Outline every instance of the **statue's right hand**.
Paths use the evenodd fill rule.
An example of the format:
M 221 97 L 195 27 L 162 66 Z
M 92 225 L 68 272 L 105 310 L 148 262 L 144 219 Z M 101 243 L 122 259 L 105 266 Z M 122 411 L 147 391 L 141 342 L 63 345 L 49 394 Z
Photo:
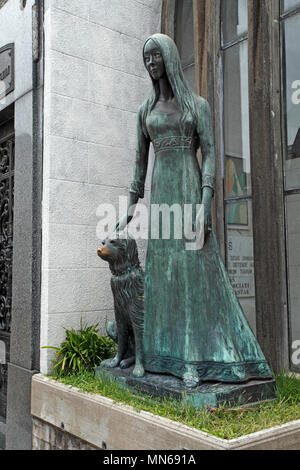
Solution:
M 117 232 L 115 233 L 122 231 L 127 225 L 129 221 L 129 217 L 126 215 L 118 221 L 115 227 L 114 232 Z
M 138 200 L 139 199 L 137 194 L 130 192 L 129 193 L 128 206 L 127 210 L 127 214 L 118 221 L 115 228 L 115 232 L 118 232 L 124 230 L 127 225 L 131 220 L 133 216 L 135 205 L 137 204 Z

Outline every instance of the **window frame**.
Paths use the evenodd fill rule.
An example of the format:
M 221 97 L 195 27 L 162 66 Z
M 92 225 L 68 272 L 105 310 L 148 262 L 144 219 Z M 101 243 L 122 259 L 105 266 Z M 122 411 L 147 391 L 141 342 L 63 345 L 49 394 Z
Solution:
M 282 155 L 283 173 L 285 173 L 285 166 L 288 156 L 287 133 L 287 128 L 288 124 L 287 117 L 287 111 L 286 80 L 284 68 L 285 66 L 284 55 L 285 25 L 285 20 L 300 14 L 300 5 L 283 12 L 283 0 L 280 0 L 280 14 L 279 18 L 280 36 L 280 68 L 281 90 L 281 115 Z M 287 295 L 286 302 L 287 306 L 288 328 L 289 367 L 290 370 L 299 374 L 299 366 L 295 366 L 292 362 L 292 316 L 290 294 L 291 296 L 289 272 L 290 272 L 288 242 L 289 238 L 288 227 L 288 198 L 293 195 L 300 194 L 300 182 L 298 188 L 287 189 L 286 187 L 285 174 L 283 176 L 283 191 L 285 218 L 284 224 L 285 234 L 286 266 L 286 283 Z

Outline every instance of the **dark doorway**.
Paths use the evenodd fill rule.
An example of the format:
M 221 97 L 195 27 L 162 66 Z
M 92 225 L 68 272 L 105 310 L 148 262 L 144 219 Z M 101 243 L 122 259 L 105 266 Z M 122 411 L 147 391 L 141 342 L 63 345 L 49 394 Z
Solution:
M 6 416 L 7 388 L 7 364 L 9 360 L 11 317 L 12 293 L 12 264 L 13 242 L 13 211 L 14 189 L 14 158 L 15 148 L 14 125 L 13 112 L 9 109 L 0 114 L 0 419 L 5 420 Z

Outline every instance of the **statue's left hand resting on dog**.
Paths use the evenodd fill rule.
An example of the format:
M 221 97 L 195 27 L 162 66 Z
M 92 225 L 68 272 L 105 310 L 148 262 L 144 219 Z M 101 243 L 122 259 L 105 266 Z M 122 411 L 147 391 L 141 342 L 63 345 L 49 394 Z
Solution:
M 133 374 L 136 377 L 142 377 L 145 373 L 143 365 L 143 349 L 142 344 L 144 312 L 144 274 L 140 265 L 136 241 L 123 233 L 119 231 L 112 236 L 107 238 L 102 242 L 102 246 L 98 250 L 98 256 L 108 262 L 112 274 L 111 281 L 111 286 L 114 300 L 115 316 L 115 322 L 108 322 L 107 329 L 107 334 L 117 342 L 118 346 L 116 356 L 101 362 L 101 367 L 113 368 L 117 367 L 126 368 L 135 363 Z

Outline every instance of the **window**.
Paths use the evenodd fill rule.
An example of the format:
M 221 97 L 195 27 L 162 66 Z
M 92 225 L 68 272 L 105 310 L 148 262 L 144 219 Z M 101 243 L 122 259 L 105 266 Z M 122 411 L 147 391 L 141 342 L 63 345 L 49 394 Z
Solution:
M 226 1 L 222 0 L 221 11 L 221 15 L 222 29 L 221 33 L 223 45 L 229 44 L 234 41 L 238 40 L 244 37 L 247 37 L 248 27 L 247 0 L 228 0 Z
M 282 12 L 284 13 L 292 9 L 300 6 L 300 0 L 283 0 L 283 5 Z
M 286 230 L 287 238 L 287 253 L 289 308 L 290 330 L 291 364 L 293 370 L 300 371 L 300 364 L 295 363 L 293 352 L 293 347 L 300 338 L 300 68 L 299 59 L 300 23 L 300 0 L 283 0 L 282 5 L 281 25 L 282 45 L 282 66 L 283 88 L 284 130 L 284 147 L 285 161 L 284 165 L 285 173 Z
M 224 185 L 224 195 L 226 263 L 231 282 L 239 299 L 245 313 L 253 329 L 255 330 L 255 296 L 254 273 L 252 215 L 251 178 L 251 170 L 249 136 L 248 64 L 248 21 L 247 0 L 221 0 L 221 44 L 223 72 L 223 152 L 222 160 Z
M 175 40 L 181 60 L 183 71 L 186 79 L 190 86 L 195 90 L 195 59 L 194 36 L 193 7 L 193 0 L 177 0 L 176 4 L 175 23 Z

